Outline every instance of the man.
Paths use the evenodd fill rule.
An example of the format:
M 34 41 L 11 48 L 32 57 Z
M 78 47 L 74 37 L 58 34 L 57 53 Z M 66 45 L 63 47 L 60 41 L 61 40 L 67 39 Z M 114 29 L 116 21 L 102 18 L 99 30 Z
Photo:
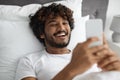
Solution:
M 16 80 L 71 80 L 78 75 L 83 75 L 81 74 L 88 73 L 98 71 L 98 67 L 103 71 L 109 71 L 113 70 L 120 71 L 120 63 L 119 59 L 114 52 L 112 52 L 109 48 L 104 38 L 104 45 L 102 45 L 93 47 L 89 47 L 89 45 L 93 42 L 98 41 L 98 38 L 94 37 L 89 39 L 82 43 L 78 43 L 72 52 L 67 47 L 67 46 L 69 43 L 72 29 L 74 28 L 74 20 L 72 16 L 73 12 L 68 8 L 60 4 L 57 4 L 53 3 L 47 7 L 43 7 L 36 12 L 34 16 L 31 17 L 30 25 L 35 35 L 40 41 L 40 42 L 44 44 L 45 48 L 45 50 L 31 54 L 28 55 L 21 59 L 18 65 L 16 76 Z M 99 66 L 95 66 L 96 63 Z

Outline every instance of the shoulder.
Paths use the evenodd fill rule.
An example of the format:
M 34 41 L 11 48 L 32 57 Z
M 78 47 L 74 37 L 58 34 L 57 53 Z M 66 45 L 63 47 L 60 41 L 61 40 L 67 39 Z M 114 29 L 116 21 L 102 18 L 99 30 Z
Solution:
M 24 56 L 20 59 L 20 62 L 24 62 L 34 64 L 39 60 L 40 60 L 43 54 L 44 54 L 44 50 L 40 50 L 42 51 L 38 51 L 30 53 Z
M 23 57 L 26 58 L 33 59 L 40 58 L 44 52 L 44 50 L 40 50 L 40 51 L 33 52 L 26 55 Z

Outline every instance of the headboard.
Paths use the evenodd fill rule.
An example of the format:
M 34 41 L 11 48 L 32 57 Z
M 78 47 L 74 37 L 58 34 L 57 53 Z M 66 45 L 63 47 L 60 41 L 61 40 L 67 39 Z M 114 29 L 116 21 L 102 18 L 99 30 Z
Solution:
M 11 5 L 16 5 L 23 6 L 29 4 L 37 3 L 42 4 L 54 1 L 61 1 L 59 0 L 0 0 L 0 4 Z
M 82 5 L 82 16 L 89 15 L 90 15 L 90 18 L 101 18 L 103 20 L 103 24 L 105 24 L 106 16 L 106 14 L 108 3 L 109 0 L 83 0 Z M 54 1 L 61 1 L 59 0 L 0 0 L 0 6 L 1 4 L 4 5 L 2 4 L 7 5 L 16 5 L 23 6 L 28 4 L 37 3 L 42 4 Z

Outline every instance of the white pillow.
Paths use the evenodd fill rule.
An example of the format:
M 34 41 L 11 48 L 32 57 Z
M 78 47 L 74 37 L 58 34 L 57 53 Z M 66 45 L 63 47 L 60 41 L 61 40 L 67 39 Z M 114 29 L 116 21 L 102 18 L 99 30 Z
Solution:
M 4 5 L 0 6 L 0 80 L 14 80 L 15 72 L 17 64 L 18 59 L 22 56 L 28 53 L 34 52 L 42 49 L 43 48 L 39 42 L 33 34 L 30 28 L 29 29 L 29 24 L 28 15 L 33 12 L 34 12 L 34 9 L 38 9 L 35 7 L 38 5 L 29 5 L 21 7 L 17 6 L 2 6 Z M 27 9 L 28 11 L 28 12 L 26 11 Z M 39 7 L 41 6 L 40 4 Z
M 22 20 L 20 21 L 25 20 L 29 20 L 29 17 L 27 17 L 31 14 L 34 14 L 36 11 L 37 10 L 42 6 L 39 4 L 28 4 L 30 5 L 26 5 L 22 7 L 18 6 L 6 5 L 0 5 L 0 19 L 9 20 Z
M 40 50 L 44 49 L 43 48 L 43 47 L 39 41 L 36 38 L 33 34 L 33 33 L 29 27 L 29 20 L 28 16 L 33 13 L 33 14 L 42 6 L 39 4 L 31 4 L 22 7 L 18 6 L 6 5 L 0 5 L 0 80 L 14 80 L 15 72 L 17 64 L 18 59 L 26 54 Z M 76 2 L 78 2 L 80 1 L 80 3 L 77 3 L 78 6 L 77 7 L 80 5 L 79 10 L 77 13 L 76 11 L 78 10 L 74 9 L 76 7 L 72 7 L 71 6 L 72 10 L 77 10 L 75 11 L 74 12 L 77 19 L 77 16 L 81 17 L 81 4 L 81 0 L 66 0 L 67 1 L 57 1 L 62 3 L 63 2 L 67 5 L 70 5 L 71 3 L 75 3 L 71 5 L 73 5 L 76 6 Z M 80 12 L 79 15 L 76 15 L 79 12 Z M 77 26 L 76 27 L 77 29 Z

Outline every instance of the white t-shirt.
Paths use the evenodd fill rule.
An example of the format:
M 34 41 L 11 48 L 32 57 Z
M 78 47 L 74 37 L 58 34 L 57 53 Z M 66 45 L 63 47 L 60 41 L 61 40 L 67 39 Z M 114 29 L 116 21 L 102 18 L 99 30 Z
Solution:
M 30 54 L 26 56 L 21 59 L 20 60 L 19 65 L 18 63 L 18 68 L 17 68 L 15 80 L 20 80 L 25 77 L 35 77 L 39 80 L 50 80 L 58 73 L 70 62 L 72 55 L 72 53 L 60 54 L 50 54 L 45 51 L 47 50 L 44 50 L 42 51 Z M 98 69 L 95 65 L 93 67 L 86 72 L 85 73 L 95 72 L 99 70 Z

